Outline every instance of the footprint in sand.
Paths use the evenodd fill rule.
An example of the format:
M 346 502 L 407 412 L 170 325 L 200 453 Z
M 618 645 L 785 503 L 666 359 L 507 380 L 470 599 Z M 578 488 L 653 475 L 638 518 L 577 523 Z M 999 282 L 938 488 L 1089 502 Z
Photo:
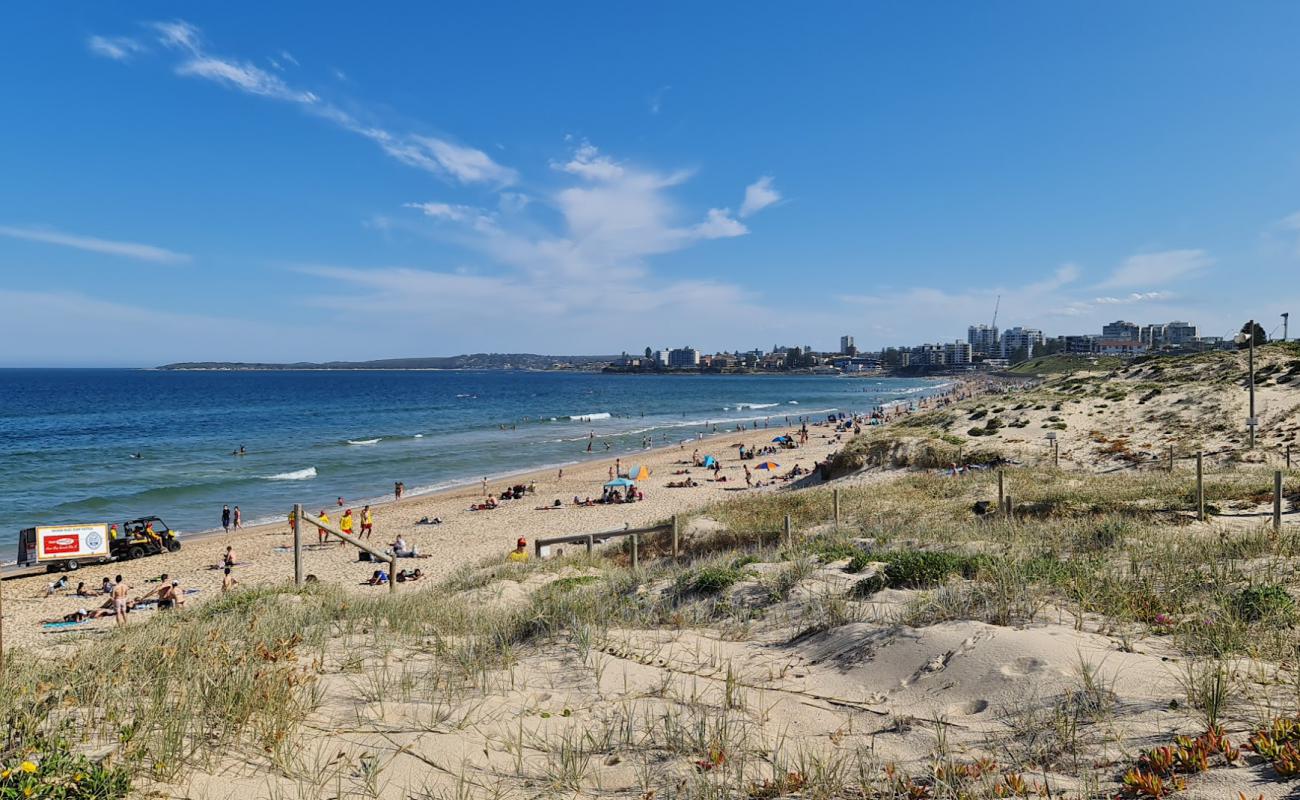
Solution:
M 989 701 L 982 699 L 976 699 L 952 705 L 947 708 L 947 716 L 971 716 L 979 714 L 987 710 L 989 706 Z
M 1047 663 L 1041 659 L 1030 657 L 1021 657 L 1012 662 L 1001 667 L 1000 672 L 1004 675 L 1010 677 L 1026 677 L 1034 673 L 1040 672 L 1047 667 Z

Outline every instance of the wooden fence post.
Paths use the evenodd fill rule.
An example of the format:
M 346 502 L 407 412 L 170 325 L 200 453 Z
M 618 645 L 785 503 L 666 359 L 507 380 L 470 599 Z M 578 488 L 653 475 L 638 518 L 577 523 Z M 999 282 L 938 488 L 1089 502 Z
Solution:
M 792 537 L 792 522 L 790 513 L 784 516 L 784 538 L 787 546 L 792 546 L 793 542 Z
M 1291 446 L 1288 444 L 1286 447 L 1285 454 L 1286 467 L 1289 471 L 1292 467 L 1291 456 Z
M 1196 491 L 1197 519 L 1202 522 L 1205 521 L 1205 509 L 1203 479 L 1203 451 L 1198 451 L 1196 455 Z
M 1168 471 L 1172 473 L 1174 470 L 1175 456 L 1175 452 L 1174 445 L 1171 444 L 1169 447 L 1168 460 Z
M 1008 521 L 1012 521 L 1014 518 L 1013 503 L 1013 499 L 1011 495 L 1007 493 L 1005 501 L 1005 513 Z
M 672 553 L 674 560 L 678 559 L 680 551 L 679 517 L 675 513 L 672 517 Z
M 293 537 L 294 571 L 295 586 L 302 587 L 304 580 L 302 565 L 302 542 L 301 531 L 303 512 L 303 507 L 300 503 L 293 506 Z
M 592 555 L 594 548 L 594 536 L 589 534 L 586 538 L 586 551 L 588 555 Z
M 997 474 L 998 482 L 998 505 L 999 511 L 1003 509 L 1005 503 L 1004 496 L 1004 470 L 999 469 Z
M 1274 472 L 1273 523 L 1273 529 L 1275 533 L 1281 531 L 1282 517 L 1282 471 L 1278 470 Z
M 837 530 L 840 525 L 841 520 L 840 489 L 836 487 L 833 491 L 833 507 L 834 523 Z
M 634 571 L 639 568 L 639 534 L 633 534 L 631 537 L 631 566 Z

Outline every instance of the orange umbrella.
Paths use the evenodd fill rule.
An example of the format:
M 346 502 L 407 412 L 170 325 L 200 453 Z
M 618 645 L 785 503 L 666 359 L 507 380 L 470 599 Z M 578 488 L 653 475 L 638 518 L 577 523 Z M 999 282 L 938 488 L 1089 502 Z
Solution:
M 756 465 L 755 469 L 762 470 L 775 470 L 781 468 L 778 463 L 771 461 L 765 461 Z

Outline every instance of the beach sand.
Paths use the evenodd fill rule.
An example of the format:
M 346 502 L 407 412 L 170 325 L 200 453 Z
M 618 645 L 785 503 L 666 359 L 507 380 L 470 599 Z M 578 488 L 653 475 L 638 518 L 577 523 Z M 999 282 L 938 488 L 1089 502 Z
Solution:
M 618 456 L 625 471 L 634 464 L 649 467 L 653 475 L 638 484 L 646 496 L 643 502 L 585 507 L 573 506 L 573 496 L 599 498 L 616 454 L 564 467 L 562 480 L 555 468 L 487 481 L 493 495 L 510 485 L 536 483 L 537 494 L 506 502 L 492 511 L 469 511 L 470 505 L 484 500 L 481 483 L 372 506 L 374 525 L 373 544 L 385 549 L 399 534 L 429 558 L 399 559 L 399 568 L 423 570 L 430 580 L 438 580 L 464 565 L 497 555 L 504 559 L 519 537 L 537 538 L 652 525 L 680 513 L 738 495 L 779 490 L 787 484 L 771 480 L 767 472 L 754 472 L 754 478 L 769 485 L 746 490 L 743 465 L 736 446 L 763 447 L 779 434 L 797 435 L 798 427 L 761 428 L 712 435 L 700 440 Z M 247 528 L 234 532 L 186 536 L 181 552 L 84 568 L 67 574 L 70 586 L 49 597 L 44 596 L 54 574 L 4 580 L 4 638 L 7 645 L 44 648 L 80 640 L 113 626 L 113 619 L 101 619 L 68 628 L 46 630 L 40 620 L 57 618 L 81 608 L 94 608 L 104 601 L 103 594 L 81 599 L 72 592 L 81 580 L 93 591 L 104 578 L 121 574 L 138 597 L 158 585 L 148 582 L 165 572 L 191 593 L 186 602 L 199 603 L 220 596 L 223 571 L 218 567 L 227 546 L 233 547 L 239 565 L 232 572 L 243 587 L 285 582 L 293 579 L 292 539 L 287 521 Z M 380 564 L 357 561 L 357 550 L 334 539 L 322 547 L 313 528 L 305 531 L 304 572 L 361 592 L 388 592 L 387 588 L 362 585 Z M 809 444 L 773 455 L 783 475 L 796 465 L 808 471 L 844 443 L 824 420 L 809 425 Z M 726 483 L 711 482 L 712 471 L 689 466 L 694 450 L 718 458 Z M 689 468 L 697 488 L 666 488 L 666 483 L 684 479 L 674 471 Z M 336 525 L 344 509 L 333 504 L 324 509 Z M 130 620 L 137 623 L 157 612 L 148 609 L 132 613 Z M 360 532 L 361 506 L 352 507 L 356 531 Z M 416 524 L 425 517 L 442 519 L 441 525 Z M 559 499 L 559 509 L 536 510 Z M 323 487 L 314 486 L 310 494 L 320 495 Z M 322 508 L 306 508 L 313 516 Z

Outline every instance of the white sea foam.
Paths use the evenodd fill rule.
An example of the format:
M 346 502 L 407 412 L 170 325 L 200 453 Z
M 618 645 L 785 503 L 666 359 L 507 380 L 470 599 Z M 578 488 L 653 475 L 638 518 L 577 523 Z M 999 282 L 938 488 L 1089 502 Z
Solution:
M 310 467 L 300 470 L 276 474 L 274 475 L 264 476 L 264 480 L 307 480 L 317 477 L 317 472 L 315 467 Z
M 425 436 L 422 434 L 415 434 L 413 438 L 422 438 Z
M 573 421 L 586 421 L 606 419 L 612 418 L 610 412 L 597 412 L 593 413 L 569 415 L 566 419 Z
M 381 438 L 372 438 L 374 439 L 358 440 L 347 440 L 347 444 L 352 445 L 374 445 L 381 441 Z
M 734 405 L 735 410 L 742 410 L 747 409 L 754 410 L 778 406 L 780 403 L 739 403 Z M 724 410 L 730 410 L 731 407 L 724 407 Z
M 797 400 L 792 400 L 787 402 L 790 405 L 797 405 L 799 404 Z

